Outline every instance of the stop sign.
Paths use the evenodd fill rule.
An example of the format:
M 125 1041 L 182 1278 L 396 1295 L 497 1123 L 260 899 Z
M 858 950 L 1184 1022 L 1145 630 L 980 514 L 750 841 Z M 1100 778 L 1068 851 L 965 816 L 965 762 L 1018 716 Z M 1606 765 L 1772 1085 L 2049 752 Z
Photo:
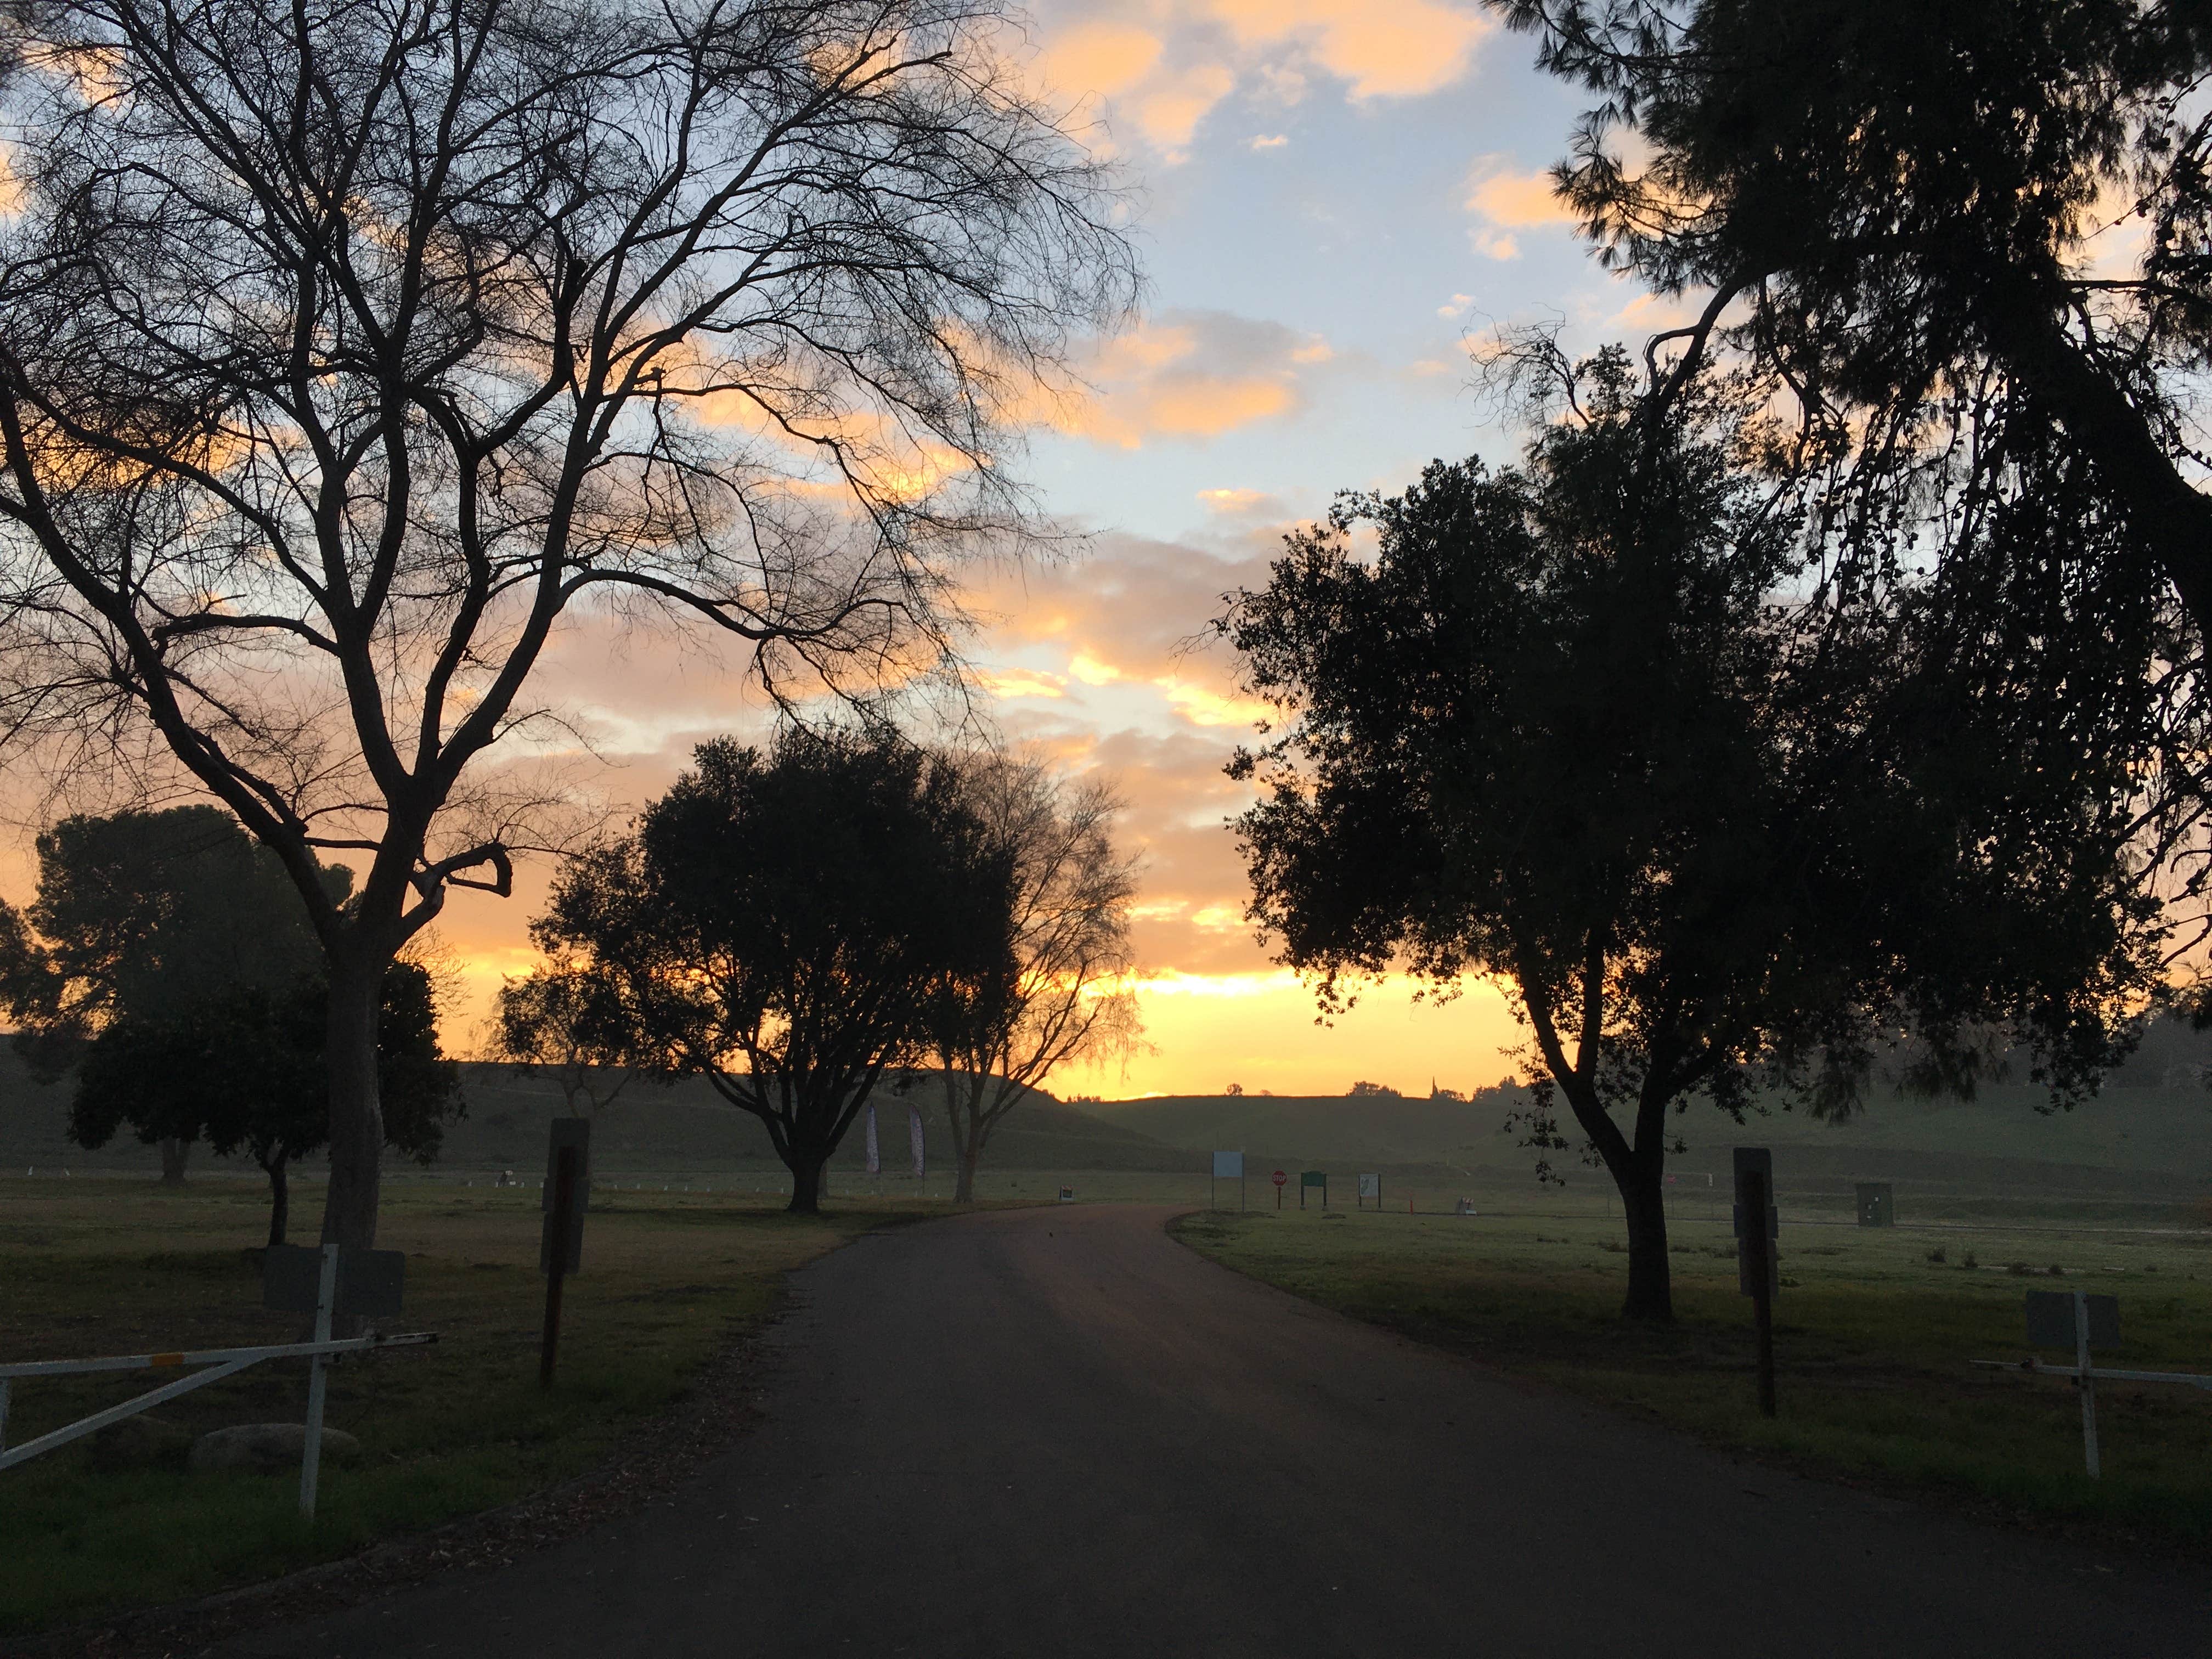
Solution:
M 1278 1168 L 1271 1176 L 1272 1183 L 1279 1188 L 1285 1185 L 1288 1178 L 1285 1171 Z

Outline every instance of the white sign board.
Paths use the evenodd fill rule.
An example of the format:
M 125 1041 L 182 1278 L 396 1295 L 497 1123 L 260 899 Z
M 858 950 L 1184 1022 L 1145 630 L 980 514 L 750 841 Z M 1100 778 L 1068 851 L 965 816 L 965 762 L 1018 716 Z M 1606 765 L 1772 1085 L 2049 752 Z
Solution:
M 1240 1151 L 1217 1151 L 1212 1153 L 1212 1177 L 1218 1180 L 1242 1179 L 1243 1173 L 1243 1153 Z
M 1381 1194 L 1381 1184 L 1379 1173 L 1360 1173 L 1358 1177 L 1358 1197 L 1379 1199 Z

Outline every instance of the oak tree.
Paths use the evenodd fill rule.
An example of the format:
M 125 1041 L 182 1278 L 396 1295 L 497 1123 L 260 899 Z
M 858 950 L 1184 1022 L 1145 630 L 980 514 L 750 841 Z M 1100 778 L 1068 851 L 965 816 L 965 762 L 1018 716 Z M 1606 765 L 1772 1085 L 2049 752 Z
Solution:
M 928 1052 L 933 996 L 943 983 L 989 981 L 1011 948 L 1014 860 L 968 805 L 960 773 L 890 735 L 791 729 L 766 752 L 720 739 L 696 750 L 694 769 L 642 813 L 633 836 L 570 865 L 532 930 L 556 972 L 605 983 L 600 1006 L 630 1011 L 627 1030 L 600 1029 L 599 1063 L 638 1065 L 664 1076 L 700 1075 L 726 1103 L 758 1118 L 793 1178 L 792 1210 L 817 1211 L 823 1170 L 886 1071 L 907 1068 Z
M 1525 1024 L 1539 1146 L 1586 1146 L 1620 1191 L 1629 1238 L 1628 1316 L 1672 1317 L 1662 1177 L 1675 1114 L 1701 1097 L 1740 1120 L 1768 1088 L 1821 1111 L 1847 1110 L 1868 1085 L 1873 1057 L 1904 1037 L 1937 1080 L 1967 1086 L 1993 1030 L 2018 1036 L 2062 1102 L 2087 1088 L 2126 1043 L 2157 980 L 2165 928 L 2141 875 L 2125 757 L 2096 720 L 2051 723 L 2030 678 L 1996 672 L 2014 651 L 2033 659 L 2043 635 L 1954 640 L 1941 604 L 1836 609 L 1781 597 L 1805 559 L 1802 517 L 1742 452 L 1741 428 L 1687 419 L 1693 400 L 1652 420 L 1620 353 L 1586 364 L 1571 406 L 1510 469 L 1436 463 L 1402 495 L 1349 497 L 1325 526 L 1293 535 L 1264 590 L 1238 594 L 1222 623 L 1252 690 L 1282 709 L 1284 729 L 1234 765 L 1261 793 L 1238 824 L 1255 891 L 1250 913 L 1334 1006 L 1366 976 L 1403 966 L 1447 995 L 1470 975 L 1498 979 Z

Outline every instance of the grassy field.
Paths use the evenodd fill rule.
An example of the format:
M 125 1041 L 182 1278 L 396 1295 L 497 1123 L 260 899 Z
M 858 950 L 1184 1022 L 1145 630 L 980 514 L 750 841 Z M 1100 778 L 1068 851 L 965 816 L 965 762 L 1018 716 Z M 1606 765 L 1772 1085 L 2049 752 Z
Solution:
M 332 1369 L 327 1420 L 363 1442 L 359 1467 L 325 1469 L 318 1522 L 307 1530 L 296 1516 L 297 1476 L 192 1474 L 178 1467 L 107 1471 L 84 1442 L 0 1475 L 0 1632 L 23 1632 L 122 1607 L 174 1601 L 347 1554 L 372 1541 L 507 1503 L 589 1468 L 634 1425 L 675 1401 L 711 1357 L 775 1309 L 784 1273 L 869 1228 L 931 1210 L 885 1200 L 805 1220 L 734 1194 L 604 1193 L 587 1223 L 586 1273 L 569 1282 L 558 1386 L 545 1394 L 535 1383 L 543 1281 L 535 1271 L 540 1218 L 537 1191 L 421 1185 L 392 1189 L 379 1243 L 408 1255 L 404 1328 L 441 1332 L 441 1344 Z M 246 1250 L 264 1227 L 263 1195 L 252 1182 L 199 1182 L 174 1195 L 146 1181 L 29 1181 L 0 1180 L 0 1361 L 296 1340 L 295 1318 L 261 1309 L 258 1269 Z M 273 1362 L 176 1401 L 156 1413 L 193 1432 L 230 1423 L 302 1419 L 306 1365 Z M 8 1439 L 19 1443 L 150 1386 L 146 1373 L 17 1382 Z
M 2212 1235 L 2050 1230 L 1784 1227 L 1777 1340 L 1780 1416 L 1768 1423 L 1754 1411 L 1750 1303 L 1739 1296 L 1728 1223 L 1678 1216 L 1672 1243 L 1678 1326 L 1662 1332 L 1626 1328 L 1615 1317 L 1626 1279 L 1619 1224 L 1601 1218 L 1365 1212 L 1198 1213 L 1178 1224 L 1179 1237 L 1229 1266 L 1351 1315 L 1794 1468 L 1949 1499 L 2037 1524 L 2201 1550 L 2212 1538 L 2212 1395 L 2185 1387 L 2104 1383 L 2099 1388 L 2104 1480 L 2085 1478 L 2077 1396 L 2065 1382 L 1971 1368 L 1968 1360 L 2024 1356 L 2023 1291 L 2084 1288 L 2119 1296 L 2124 1346 L 2101 1363 L 2132 1369 L 2212 1371 Z
M 1249 1208 L 1188 1217 L 1181 1237 L 1230 1265 L 1358 1316 L 1778 1461 L 2053 1523 L 2201 1547 L 2212 1538 L 2212 1397 L 2178 1388 L 2104 1388 L 2105 1481 L 2082 1477 L 2075 1397 L 2063 1382 L 1972 1370 L 1968 1359 L 2021 1355 L 2022 1290 L 2086 1285 L 2120 1295 L 2124 1345 L 2115 1361 L 2137 1369 L 2212 1370 L 2212 1237 L 2186 1208 L 1930 1182 L 1914 1201 L 1951 1224 L 1869 1231 L 1846 1225 L 1848 1190 L 1784 1192 L 1781 1419 L 1768 1425 L 1753 1413 L 1748 1306 L 1736 1296 L 1723 1193 L 1686 1176 L 1673 1197 L 1679 1328 L 1662 1333 L 1624 1329 L 1613 1317 L 1626 1277 L 1618 1219 L 1601 1182 L 1556 1188 L 1449 1170 L 1387 1176 L 1382 1210 L 1273 1209 L 1267 1157 L 1250 1158 Z M 586 1239 L 586 1273 L 571 1285 L 560 1387 L 536 1389 L 538 1191 L 491 1187 L 482 1171 L 392 1172 L 381 1243 L 408 1253 L 407 1315 L 398 1326 L 441 1331 L 441 1344 L 334 1371 L 330 1421 L 364 1442 L 361 1465 L 329 1470 L 315 1528 L 296 1521 L 296 1476 L 193 1476 L 179 1468 L 107 1469 L 82 1445 L 0 1475 L 0 1632 L 33 1629 L 270 1577 L 541 1491 L 602 1462 L 624 1435 L 681 1397 L 711 1358 L 775 1309 L 783 1273 L 871 1226 L 945 1212 L 946 1178 L 838 1172 L 829 1217 L 798 1221 L 781 1212 L 781 1172 L 722 1169 L 662 1176 L 634 1168 L 601 1181 Z M 0 1179 L 0 1359 L 46 1358 L 293 1339 L 294 1318 L 262 1310 L 251 1247 L 263 1235 L 265 1195 L 258 1180 L 203 1170 L 178 1194 L 141 1175 Z M 1079 1200 L 1236 1206 L 1240 1194 L 1196 1172 L 989 1168 L 986 1202 L 1039 1202 L 1068 1183 Z M 189 1395 L 161 1413 L 183 1430 L 301 1419 L 305 1365 L 293 1361 Z M 147 1386 L 145 1376 L 19 1383 L 8 1437 L 15 1443 Z M 321 1192 L 302 1180 L 295 1213 L 311 1229 Z M 1356 1170 L 1337 1164 L 1330 1196 L 1345 1205 Z M 1468 1220 L 1447 1213 L 1456 1196 L 1474 1196 L 1484 1213 Z

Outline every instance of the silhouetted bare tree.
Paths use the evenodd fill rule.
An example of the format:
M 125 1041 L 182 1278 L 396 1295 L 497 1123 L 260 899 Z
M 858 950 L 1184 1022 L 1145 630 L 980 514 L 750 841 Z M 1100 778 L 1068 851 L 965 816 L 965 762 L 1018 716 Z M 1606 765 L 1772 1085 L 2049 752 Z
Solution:
M 938 989 L 932 1021 L 948 1118 L 958 1160 L 955 1200 L 972 1202 L 976 1169 L 988 1138 L 1000 1121 L 1058 1067 L 1071 1061 L 1128 1051 L 1140 1029 L 1133 994 L 1121 982 L 1133 969 L 1127 908 L 1136 890 L 1137 860 L 1115 848 L 1111 831 L 1121 804 L 1103 782 L 1065 781 L 1035 758 L 991 751 L 969 761 L 964 769 L 969 805 L 1012 865 L 1014 888 L 1010 950 L 984 956 L 989 972 L 948 980 Z
M 504 738 L 562 725 L 532 678 L 562 618 L 690 620 L 747 642 L 772 693 L 866 692 L 945 661 L 958 620 L 946 568 L 957 550 L 1026 528 L 1024 497 L 1002 470 L 1018 412 L 1075 336 L 1118 321 L 1135 282 L 1109 177 L 1025 85 L 998 0 L 465 0 L 8 2 L 4 136 L 16 198 L 0 237 L 0 713 L 56 767 L 160 773 L 216 796 L 279 855 L 308 904 L 328 966 L 331 1176 L 324 1237 L 370 1242 L 379 1204 L 376 1000 L 386 967 L 459 884 L 507 892 L 513 853 L 543 842 L 562 791 L 483 760 Z M 360 854 L 359 895 L 341 908 L 321 889 L 317 854 Z

